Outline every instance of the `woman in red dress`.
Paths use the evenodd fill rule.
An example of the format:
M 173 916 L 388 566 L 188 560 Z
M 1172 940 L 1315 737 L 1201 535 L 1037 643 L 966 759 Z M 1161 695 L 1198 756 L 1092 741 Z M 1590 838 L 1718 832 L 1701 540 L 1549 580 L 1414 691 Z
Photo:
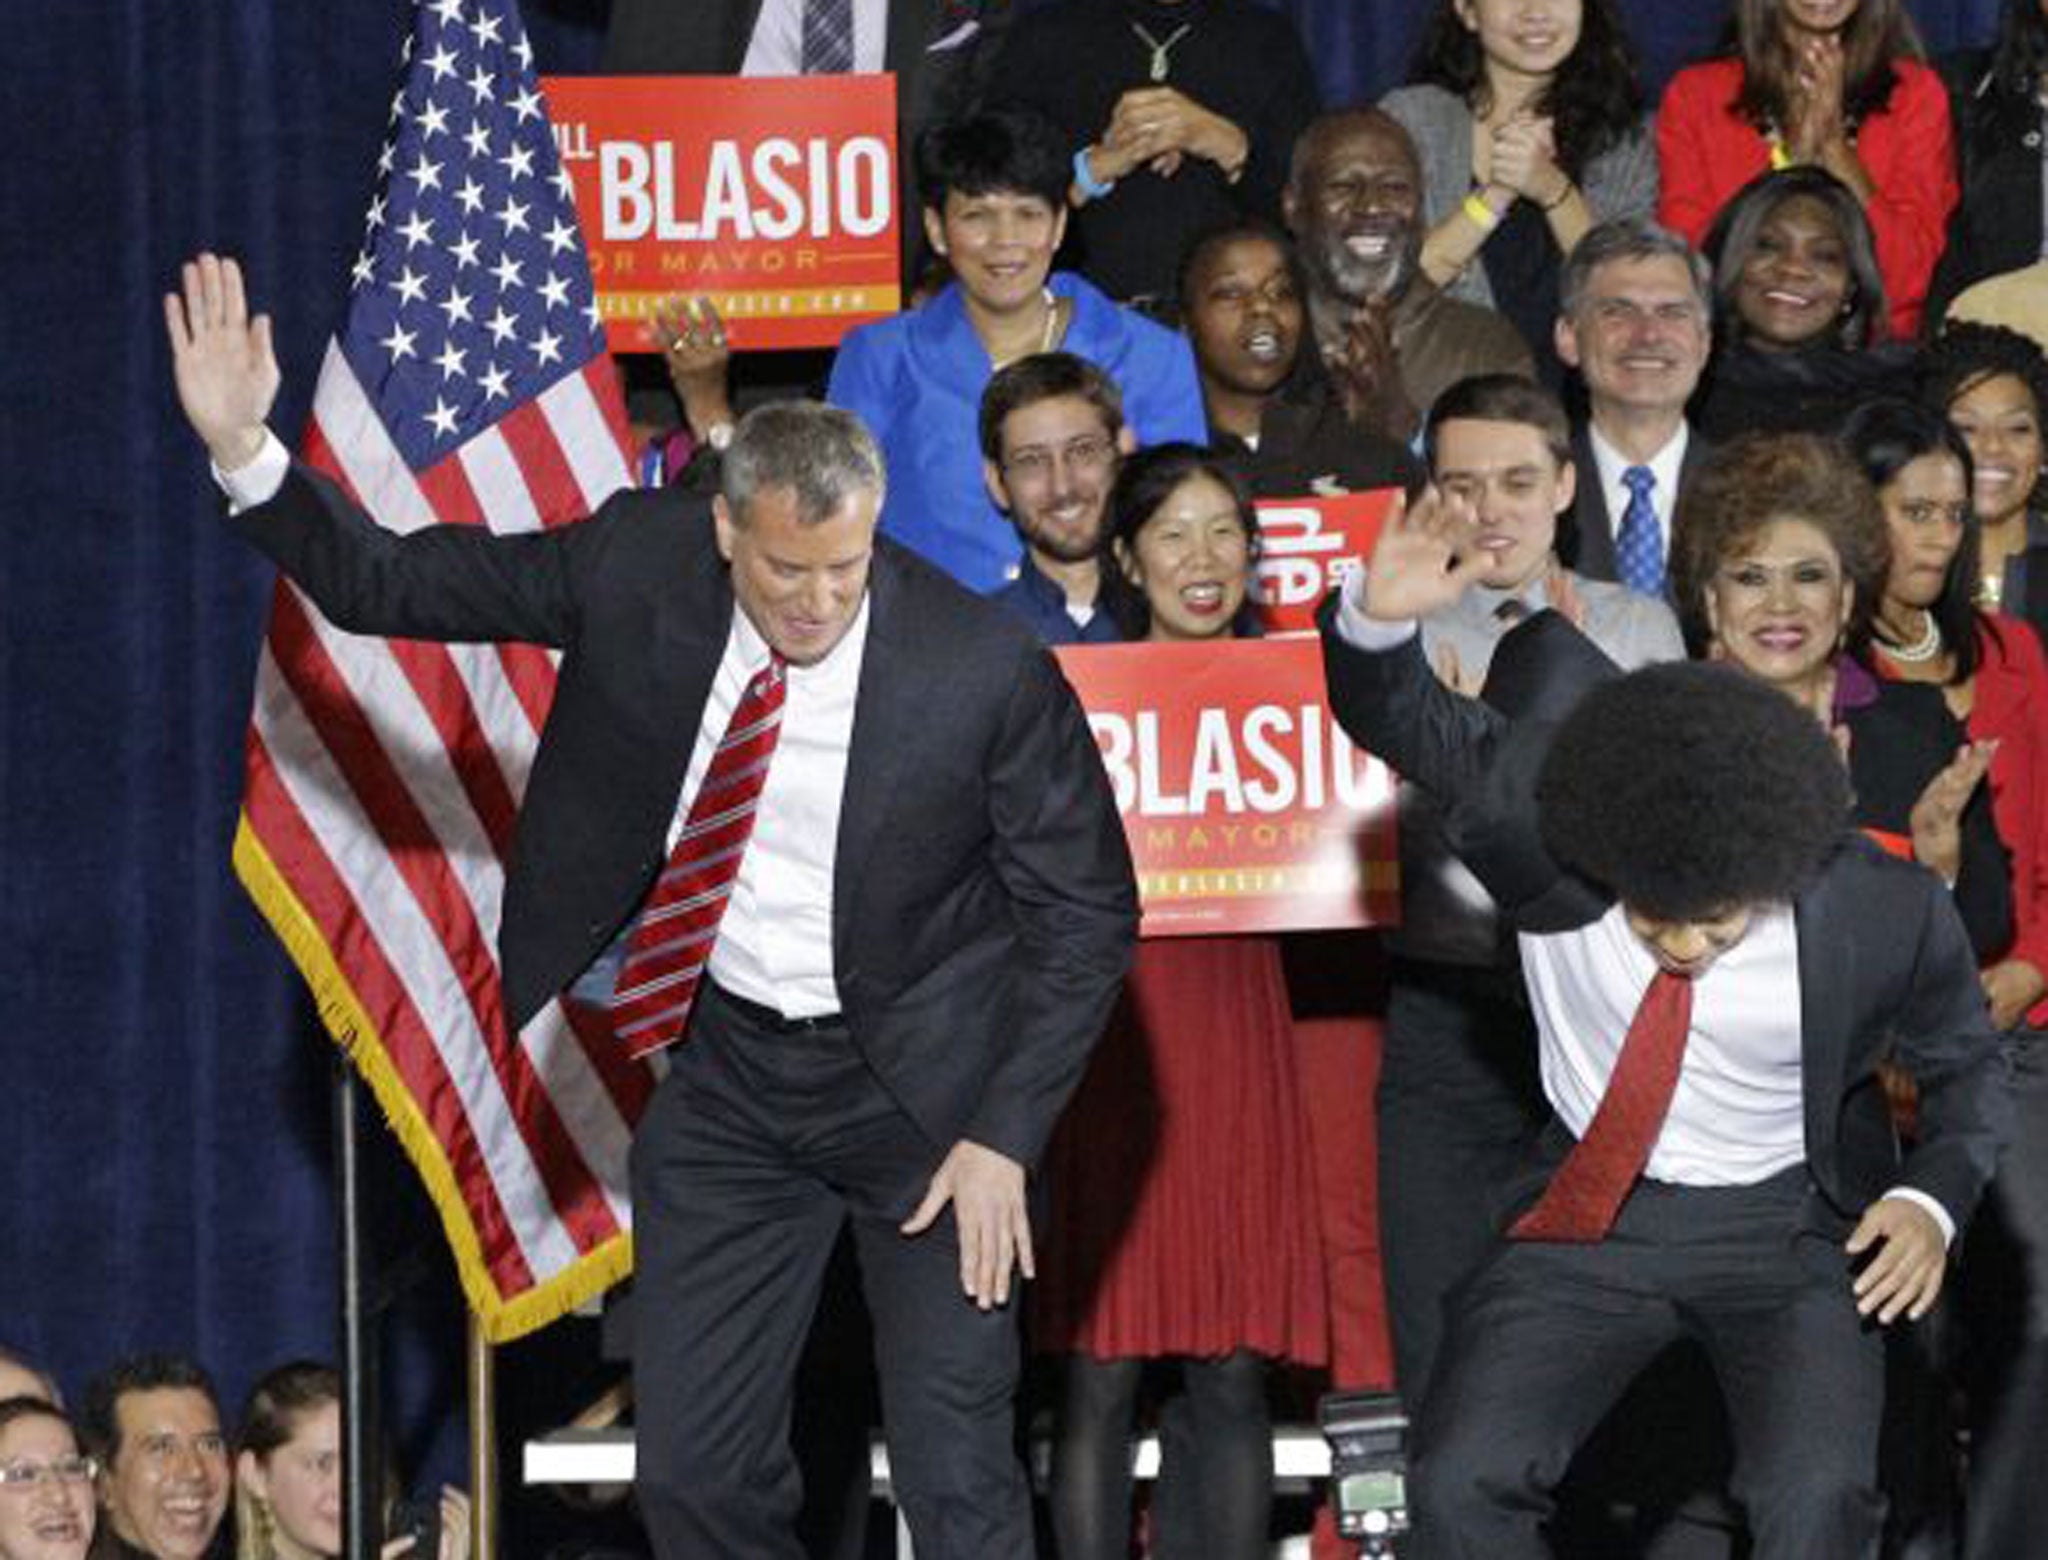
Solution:
M 1055 1137 L 1047 1166 L 1053 1213 L 1033 1300 L 1037 1347 L 1070 1356 L 1053 1458 L 1052 1510 L 1061 1560 L 1122 1560 L 1129 1553 L 1132 1425 L 1145 1361 L 1178 1360 L 1187 1395 L 1195 1477 L 1172 1476 L 1199 1501 L 1200 1553 L 1226 1560 L 1267 1555 L 1271 1481 L 1268 1361 L 1321 1362 L 1326 1352 L 1324 1283 L 1308 1150 L 1291 1058 L 1291 1018 L 1276 940 L 1265 936 L 1162 938 L 1142 943 L 1123 1003 Z M 1148 449 L 1127 462 L 1113 501 L 1106 572 L 1128 638 L 1161 641 L 1226 640 L 1239 630 L 1259 537 L 1251 502 L 1237 476 L 1212 452 L 1174 443 Z

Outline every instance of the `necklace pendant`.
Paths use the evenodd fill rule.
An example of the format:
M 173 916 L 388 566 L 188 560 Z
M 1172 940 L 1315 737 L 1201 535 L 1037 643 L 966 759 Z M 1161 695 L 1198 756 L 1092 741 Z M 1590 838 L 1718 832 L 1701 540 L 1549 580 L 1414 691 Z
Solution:
M 1156 45 L 1152 52 L 1149 71 L 1150 80 L 1155 83 L 1164 82 L 1168 76 L 1170 63 L 1167 48 Z

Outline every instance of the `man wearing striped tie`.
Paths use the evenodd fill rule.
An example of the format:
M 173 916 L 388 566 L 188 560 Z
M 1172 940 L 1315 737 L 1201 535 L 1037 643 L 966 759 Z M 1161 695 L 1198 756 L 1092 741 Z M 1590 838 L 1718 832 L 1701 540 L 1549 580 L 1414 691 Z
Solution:
M 875 442 L 852 414 L 815 404 L 771 403 L 743 418 L 724 459 L 724 492 L 708 506 L 673 489 L 618 494 L 583 523 L 518 536 L 444 525 L 400 535 L 377 527 L 334 485 L 290 460 L 265 423 L 278 383 L 266 320 L 250 318 L 234 263 L 200 256 L 167 304 L 179 396 L 229 498 L 233 523 L 344 628 L 418 638 L 529 641 L 564 654 L 509 858 L 499 938 L 508 1028 L 563 991 L 601 1010 L 635 1054 L 679 1044 L 634 1141 L 640 1504 L 661 1557 L 797 1557 L 798 1476 L 787 1443 L 793 1376 L 833 1240 L 850 1220 L 873 1316 L 895 1490 L 924 1560 L 1030 1560 L 1028 1489 L 1011 1440 L 1019 1345 L 1009 1302 L 1014 1272 L 1033 1269 L 1025 1182 L 1119 990 L 1136 930 L 1136 895 L 1122 827 L 1084 715 L 1048 653 L 1010 616 L 874 534 L 884 478 Z

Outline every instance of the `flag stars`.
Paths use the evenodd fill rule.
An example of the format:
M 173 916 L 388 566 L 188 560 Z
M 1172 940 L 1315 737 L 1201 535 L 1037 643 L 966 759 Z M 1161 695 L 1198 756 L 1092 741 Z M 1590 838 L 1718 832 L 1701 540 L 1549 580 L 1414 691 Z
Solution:
M 508 384 L 509 376 L 506 371 L 491 363 L 480 373 L 478 381 L 487 404 L 491 401 L 508 398 Z
M 530 69 L 533 62 L 532 46 L 522 32 L 511 46 L 511 51 L 523 69 Z
M 441 370 L 444 383 L 451 378 L 459 378 L 464 376 L 464 359 L 466 354 L 450 340 L 444 346 L 442 351 L 434 361 Z
M 416 332 L 408 331 L 395 320 L 389 334 L 377 343 L 385 349 L 394 365 L 406 358 L 416 357 Z
M 552 332 L 543 328 L 531 344 L 531 349 L 535 354 L 537 366 L 561 362 L 561 339 Z
M 423 415 L 425 420 L 433 429 L 436 436 L 442 439 L 451 436 L 457 427 L 458 415 L 456 408 L 449 406 L 442 397 L 437 395 L 433 410 Z
M 496 345 L 502 346 L 514 338 L 516 331 L 517 319 L 500 304 L 491 319 L 485 323 L 485 327 L 491 334 Z
M 446 296 L 437 306 L 445 315 L 448 328 L 452 330 L 458 323 L 473 323 L 471 308 L 472 300 L 471 296 L 451 286 Z
M 489 14 L 480 10 L 478 18 L 467 24 L 480 48 L 501 43 L 502 16 Z
M 505 156 L 496 160 L 507 170 L 508 178 L 512 180 L 531 177 L 534 151 L 530 146 L 514 144 Z
M 385 225 L 387 198 L 382 192 L 374 196 L 366 213 L 366 226 L 374 230 Z
M 539 117 L 541 110 L 541 98 L 537 90 L 528 85 L 515 95 L 510 106 L 520 124 Z
M 383 143 L 378 156 L 377 168 L 380 178 L 387 177 L 391 173 L 394 163 L 396 150 L 395 141 L 388 140 Z
M 423 62 L 424 68 L 432 72 L 437 83 L 455 75 L 459 58 L 442 43 L 437 45 L 435 51 Z
M 557 307 L 567 307 L 569 282 L 551 272 L 538 287 L 539 296 L 545 301 L 547 308 L 551 310 Z
M 479 241 L 465 231 L 450 247 L 450 253 L 453 257 L 458 271 L 478 265 L 478 255 Z
M 507 234 L 530 231 L 528 220 L 530 204 L 514 201 L 508 194 L 504 206 L 495 215 Z
M 565 164 L 557 164 L 550 180 L 559 196 L 565 201 L 572 201 L 574 193 L 573 182 Z
M 575 246 L 577 235 L 577 228 L 557 216 L 544 236 L 552 255 L 559 255 Z
M 515 288 L 523 285 L 523 278 L 520 263 L 509 255 L 502 255 L 498 263 L 492 270 L 501 292 L 509 288 Z
M 473 121 L 463 137 L 471 157 L 478 160 L 488 157 L 490 152 L 490 141 L 487 127 L 480 121 Z
M 431 101 L 422 109 L 419 119 L 423 141 L 430 140 L 434 135 L 447 133 L 448 108 L 440 103 Z
M 440 189 L 441 164 L 429 160 L 424 151 L 420 151 L 413 167 L 406 176 L 414 182 L 416 195 L 431 189 Z
M 493 96 L 495 79 L 480 63 L 466 83 L 473 96 L 474 103 L 483 103 Z
M 396 231 L 406 239 L 408 252 L 422 244 L 431 242 L 432 220 L 416 208 Z
M 440 18 L 444 25 L 454 26 L 462 24 L 462 14 L 460 0 L 434 0 L 427 9 Z
M 462 185 L 455 193 L 454 197 L 463 207 L 466 212 L 473 215 L 481 211 L 484 205 L 484 188 L 472 177 L 466 176 Z
M 401 305 L 421 303 L 424 299 L 427 278 L 416 273 L 408 265 L 402 267 L 400 276 L 393 285 Z
M 358 254 L 351 268 L 351 291 L 356 291 L 373 282 L 375 277 L 375 267 L 372 255 L 366 250 Z

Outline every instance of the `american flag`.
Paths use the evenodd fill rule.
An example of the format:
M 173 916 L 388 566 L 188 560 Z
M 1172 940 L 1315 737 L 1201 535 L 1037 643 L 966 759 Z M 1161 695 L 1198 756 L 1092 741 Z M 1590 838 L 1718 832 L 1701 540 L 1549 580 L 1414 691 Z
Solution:
M 555 678 L 553 660 L 532 646 L 444 646 L 356 637 L 333 629 L 295 588 L 280 582 L 259 670 L 236 868 L 313 987 L 327 1025 L 366 1077 L 437 1202 L 471 1305 L 489 1338 L 514 1338 L 581 1302 L 629 1266 L 626 1149 L 654 1078 L 555 1003 L 516 1036 L 506 1034 L 495 955 L 505 852 Z M 515 532 L 573 522 L 630 480 L 627 435 L 576 218 L 523 31 L 509 0 L 433 0 L 416 8 L 360 254 L 348 273 L 346 321 L 326 350 L 302 457 L 342 483 L 378 523 L 398 532 L 449 522 Z

